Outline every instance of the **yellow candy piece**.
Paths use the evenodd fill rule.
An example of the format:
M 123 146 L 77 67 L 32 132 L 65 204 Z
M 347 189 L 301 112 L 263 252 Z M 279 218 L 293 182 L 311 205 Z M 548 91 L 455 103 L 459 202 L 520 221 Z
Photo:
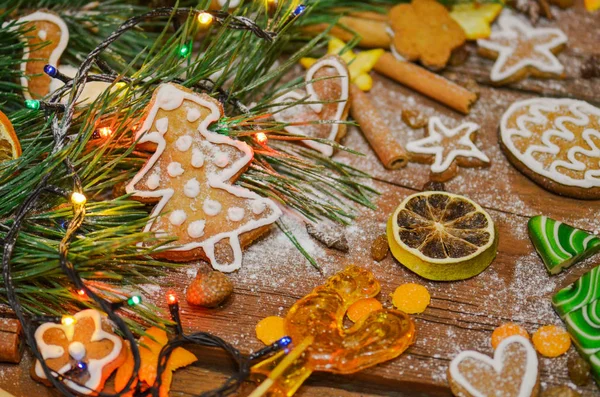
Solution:
M 284 318 L 276 316 L 270 316 L 263 319 L 257 324 L 255 329 L 257 338 L 265 344 L 269 345 L 280 339 L 285 336 L 284 323 Z
M 592 12 L 597 10 L 600 9 L 600 0 L 584 0 L 585 7 L 588 12 Z
M 365 51 L 356 54 L 350 50 L 340 53 L 346 45 L 342 40 L 333 37 L 328 44 L 328 54 L 333 54 L 338 55 L 348 64 L 351 80 L 354 83 L 363 91 L 369 91 L 372 87 L 373 82 L 369 73 L 375 65 L 380 57 L 385 51 L 382 49 L 377 49 Z M 301 58 L 300 63 L 306 70 L 316 62 L 316 58 Z
M 406 283 L 408 284 L 403 284 L 396 288 L 396 289 L 392 296 L 392 304 L 398 309 L 409 314 L 415 314 L 422 313 L 430 303 L 430 295 L 427 289 L 421 285 L 413 283 Z
M 450 15 L 463 29 L 468 39 L 473 40 L 490 37 L 491 32 L 490 24 L 493 22 L 503 9 L 503 5 L 498 3 L 476 4 L 478 3 L 469 3 L 467 4 L 458 4 L 453 6 Z

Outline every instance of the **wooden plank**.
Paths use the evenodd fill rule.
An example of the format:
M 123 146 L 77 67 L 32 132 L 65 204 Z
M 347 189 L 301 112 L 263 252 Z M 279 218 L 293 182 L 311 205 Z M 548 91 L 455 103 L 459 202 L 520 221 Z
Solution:
M 378 181 L 371 182 L 382 194 L 377 202 L 379 210 L 363 210 L 355 223 L 346 230 L 351 249 L 346 256 L 325 248 L 309 238 L 301 225 L 286 220 L 308 251 L 322 264 L 324 276 L 329 276 L 351 264 L 358 264 L 373 271 L 382 284 L 381 300 L 390 308 L 389 294 L 401 283 L 416 282 L 425 285 L 432 294 L 432 304 L 425 314 L 414 316 L 417 326 L 417 341 L 407 352 L 397 359 L 352 376 L 314 374 L 300 391 L 298 396 L 405 395 L 449 395 L 445 374 L 450 360 L 461 350 L 474 348 L 490 355 L 489 335 L 496 326 L 507 321 L 517 321 L 533 333 L 541 325 L 562 323 L 550 307 L 550 298 L 555 291 L 571 282 L 599 262 L 593 257 L 558 276 L 549 277 L 527 237 L 526 223 L 529 216 L 542 213 L 589 230 L 598 228 L 599 201 L 579 201 L 558 196 L 545 191 L 514 169 L 500 151 L 497 141 L 498 120 L 506 108 L 514 101 L 546 92 L 559 96 L 571 96 L 599 103 L 600 79 L 585 81 L 577 79 L 579 65 L 587 55 L 598 51 L 598 14 L 587 14 L 580 7 L 556 12 L 558 25 L 569 35 L 569 47 L 559 58 L 567 64 L 568 79 L 561 81 L 527 80 L 506 88 L 482 87 L 482 97 L 467 118 L 384 78 L 376 76 L 374 87 L 370 95 L 400 142 L 421 138 L 424 132 L 412 130 L 401 122 L 401 108 L 414 108 L 428 116 L 437 115 L 450 125 L 470 121 L 480 124 L 478 145 L 493 160 L 489 169 L 462 169 L 459 176 L 446 184 L 447 190 L 466 195 L 488 208 L 498 227 L 500 240 L 498 256 L 488 269 L 474 279 L 449 283 L 434 283 L 419 278 L 390 257 L 379 263 L 369 258 L 372 239 L 384 232 L 386 219 L 402 198 L 421 188 L 428 179 L 429 171 L 426 165 L 412 164 L 400 171 L 388 171 L 381 166 L 358 129 L 352 127 L 342 143 L 367 155 L 359 158 L 340 152 L 335 158 L 369 171 Z M 178 292 L 182 301 L 182 318 L 187 331 L 205 330 L 223 337 L 246 353 L 263 347 L 254 335 L 254 326 L 263 316 L 283 315 L 295 301 L 323 282 L 324 277 L 312 268 L 281 232 L 275 230 L 246 251 L 243 269 L 232 276 L 236 292 L 223 307 L 216 309 L 189 308 L 183 298 L 185 288 L 194 276 L 198 264 L 192 264 L 153 285 L 142 286 L 150 299 L 163 307 L 165 291 L 170 288 Z M 221 355 L 205 350 L 195 350 L 202 363 L 178 371 L 175 376 L 172 396 L 189 396 L 214 387 L 224 380 L 230 368 Z M 30 380 L 31 357 L 27 354 L 21 365 L 0 364 L 0 387 L 17 396 L 54 396 L 58 393 Z M 541 359 L 541 381 L 543 387 L 567 384 L 566 356 L 555 359 Z M 492 62 L 472 55 L 467 64 L 450 70 L 460 79 L 469 76 L 485 83 Z M 591 384 L 579 390 L 586 396 L 598 395 L 598 390 Z M 253 387 L 248 383 L 239 395 L 246 395 Z

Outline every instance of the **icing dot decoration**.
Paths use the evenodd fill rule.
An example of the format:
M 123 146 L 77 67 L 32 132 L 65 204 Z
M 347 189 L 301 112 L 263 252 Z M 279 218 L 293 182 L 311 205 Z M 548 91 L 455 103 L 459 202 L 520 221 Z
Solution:
M 169 220 L 172 225 L 178 226 L 184 223 L 187 218 L 187 214 L 182 210 L 174 210 L 169 216 Z
M 166 132 L 168 128 L 168 118 L 165 117 L 158 120 L 157 120 L 155 124 L 158 131 L 159 132 L 164 135 Z
M 204 154 L 198 149 L 194 148 L 192 152 L 192 156 L 191 163 L 194 168 L 201 168 L 204 164 Z
M 176 142 L 176 146 L 178 150 L 184 152 L 188 150 L 191 146 L 192 142 L 192 137 L 189 135 L 186 135 L 179 137 L 177 141 Z
M 179 176 L 184 173 L 184 170 L 179 162 L 172 162 L 167 166 L 167 170 L 168 174 L 172 177 L 176 177 Z
M 146 182 L 149 189 L 154 190 L 160 185 L 160 176 L 157 174 L 153 174 L 149 176 L 147 182 Z
M 187 113 L 187 120 L 190 122 L 194 122 L 198 120 L 200 118 L 201 114 L 199 110 L 194 108 L 190 108 Z
M 192 198 L 194 198 L 198 196 L 200 192 L 200 184 L 196 178 L 195 178 L 188 180 L 184 186 L 184 193 L 187 197 Z
M 222 208 L 222 205 L 217 201 L 209 199 L 206 199 L 203 204 L 203 209 L 206 214 L 210 216 L 213 216 L 218 215 Z
M 233 207 L 228 209 L 228 218 L 229 220 L 238 222 L 242 220 L 244 218 L 245 212 L 243 208 L 237 207 Z
M 68 349 L 70 356 L 74 359 L 78 361 L 83 359 L 85 357 L 86 351 L 85 347 L 82 342 L 76 341 L 71 343 L 70 342 Z
M 193 238 L 197 238 L 202 236 L 204 235 L 205 221 L 201 220 L 191 222 L 187 230 L 189 236 Z

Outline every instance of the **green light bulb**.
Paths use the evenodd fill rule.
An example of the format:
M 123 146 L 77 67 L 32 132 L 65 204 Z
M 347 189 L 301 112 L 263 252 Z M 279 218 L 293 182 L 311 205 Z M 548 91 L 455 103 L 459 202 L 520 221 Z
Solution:
M 140 304 L 142 300 L 141 297 L 142 296 L 132 296 L 127 300 L 127 304 L 130 306 L 134 306 Z
M 35 110 L 39 110 L 40 106 L 40 101 L 31 99 L 27 99 L 29 100 L 25 100 L 25 106 L 30 109 Z

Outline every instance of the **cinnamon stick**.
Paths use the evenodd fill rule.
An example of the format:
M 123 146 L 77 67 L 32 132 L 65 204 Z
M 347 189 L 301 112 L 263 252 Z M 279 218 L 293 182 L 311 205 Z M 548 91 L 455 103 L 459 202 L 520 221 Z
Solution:
M 364 135 L 386 169 L 397 169 L 406 166 L 408 161 L 408 157 L 404 149 L 398 141 L 394 139 L 390 130 L 387 126 L 384 120 L 370 100 L 367 95 L 354 84 L 351 84 L 351 91 L 352 98 L 350 111 L 352 116 L 358 123 Z
M 361 38 L 358 45 L 364 48 L 390 48 L 391 40 L 386 30 L 387 23 L 381 20 L 370 19 L 348 16 L 344 16 L 339 19 L 339 24 L 344 25 L 359 34 Z M 331 30 L 330 34 L 346 42 L 354 38 L 354 34 L 335 25 Z M 318 34 L 329 28 L 329 24 L 323 23 L 304 27 L 303 30 L 308 33 L 314 34 Z
M 16 319 L 0 318 L 0 362 L 20 363 L 23 348 L 22 339 L 22 330 L 20 322 Z
M 472 105 L 476 102 L 478 95 L 459 85 L 441 76 L 431 72 L 413 63 L 396 59 L 393 54 L 386 52 L 379 59 L 374 69 L 378 72 L 429 97 L 438 101 L 464 114 L 468 114 Z

